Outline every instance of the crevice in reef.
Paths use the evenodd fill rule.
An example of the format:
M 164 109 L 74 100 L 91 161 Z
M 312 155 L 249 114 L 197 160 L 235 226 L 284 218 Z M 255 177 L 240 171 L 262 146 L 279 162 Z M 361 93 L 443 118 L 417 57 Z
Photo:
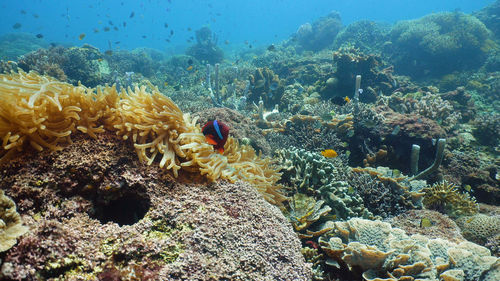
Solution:
M 119 197 L 104 201 L 99 200 L 94 203 L 93 213 L 89 214 L 92 218 L 98 219 L 103 224 L 110 222 L 114 222 L 121 226 L 126 225 L 133 225 L 143 218 L 151 206 L 149 198 L 144 195 L 129 193 L 122 195 Z

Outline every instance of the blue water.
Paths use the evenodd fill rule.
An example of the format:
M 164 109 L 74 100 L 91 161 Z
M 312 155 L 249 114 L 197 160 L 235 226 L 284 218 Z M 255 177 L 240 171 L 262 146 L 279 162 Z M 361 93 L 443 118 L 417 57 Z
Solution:
M 339 11 L 344 25 L 363 19 L 388 22 L 417 18 L 433 12 L 459 10 L 468 13 L 478 10 L 495 1 L 492 0 L 438 0 L 386 0 L 259 0 L 249 1 L 237 0 L 215 1 L 189 0 L 169 0 L 129 1 L 121 0 L 95 1 L 1 0 L 0 35 L 15 32 L 28 32 L 34 34 L 41 34 L 48 43 L 53 42 L 79 46 L 88 43 L 103 50 L 112 49 L 133 49 L 139 47 L 149 47 L 172 53 L 182 53 L 187 46 L 194 44 L 194 31 L 207 24 L 218 35 L 219 45 L 227 50 L 249 45 L 259 46 L 284 40 L 294 33 L 301 24 L 313 21 L 333 10 Z M 21 28 L 13 29 L 15 23 L 21 23 Z M 86 36 L 79 41 L 82 32 Z M 105 32 L 107 26 L 110 30 Z

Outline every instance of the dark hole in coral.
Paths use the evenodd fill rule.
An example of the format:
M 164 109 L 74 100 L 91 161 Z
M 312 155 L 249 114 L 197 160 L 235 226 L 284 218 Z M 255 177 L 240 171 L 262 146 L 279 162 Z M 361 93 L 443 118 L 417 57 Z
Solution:
M 150 206 L 150 202 L 149 198 L 141 196 L 137 194 L 125 194 L 122 196 L 104 203 L 96 203 L 95 212 L 92 217 L 97 218 L 101 223 L 114 222 L 121 226 L 134 224 L 144 217 Z

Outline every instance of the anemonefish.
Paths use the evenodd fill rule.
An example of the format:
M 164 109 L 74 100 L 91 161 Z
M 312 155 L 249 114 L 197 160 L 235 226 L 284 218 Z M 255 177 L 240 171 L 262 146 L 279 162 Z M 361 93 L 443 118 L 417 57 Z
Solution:
M 229 132 L 229 127 L 225 124 L 219 121 L 215 120 L 206 123 L 202 128 L 202 132 L 205 136 L 207 143 L 213 145 L 215 150 L 217 150 L 221 155 L 224 151 L 224 146 L 227 140 Z

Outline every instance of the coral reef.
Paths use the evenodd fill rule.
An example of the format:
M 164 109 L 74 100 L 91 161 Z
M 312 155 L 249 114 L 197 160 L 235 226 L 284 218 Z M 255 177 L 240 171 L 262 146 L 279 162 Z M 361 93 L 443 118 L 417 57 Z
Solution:
M 277 152 L 281 160 L 283 167 L 283 171 L 282 180 L 297 190 L 306 194 L 312 194 L 322 198 L 328 206 L 332 209 L 331 214 L 335 215 L 337 219 L 345 219 L 355 217 L 362 217 L 369 218 L 373 216 L 368 209 L 363 206 L 363 200 L 347 182 L 350 172 L 348 166 L 344 164 L 337 158 L 330 161 L 318 153 L 314 153 L 292 147 L 287 149 L 282 149 Z
M 37 71 L 39 74 L 46 75 L 53 77 L 61 81 L 66 81 L 67 77 L 62 68 L 63 65 L 67 64 L 69 58 L 63 53 L 67 50 L 61 46 L 57 46 L 46 49 L 38 49 L 38 50 L 24 55 L 19 58 L 18 66 L 28 73 L 31 70 Z
M 280 103 L 281 96 L 283 96 L 284 88 L 278 76 L 273 71 L 266 67 L 264 68 L 257 68 L 254 73 L 255 74 L 249 76 L 250 86 L 250 93 L 248 98 L 248 102 L 252 102 L 256 103 L 262 100 L 266 109 L 272 109 L 275 105 Z
M 340 15 L 337 11 L 331 11 L 327 16 L 317 19 L 313 24 L 307 23 L 301 25 L 295 34 L 294 38 L 297 42 L 301 48 L 307 51 L 318 51 L 323 49 L 332 44 L 337 34 L 340 30 L 342 26 Z
M 447 216 L 436 211 L 422 209 L 420 210 L 410 210 L 397 216 L 393 217 L 388 220 L 392 227 L 400 228 L 405 231 L 407 235 L 420 234 L 430 238 L 442 238 L 458 244 L 466 239 L 461 235 L 461 230 L 455 222 Z M 425 225 L 425 220 L 429 221 L 431 225 Z
M 197 170 L 212 181 L 221 178 L 231 181 L 242 180 L 250 182 L 263 193 L 267 200 L 279 205 L 285 199 L 279 192 L 280 186 L 275 184 L 279 178 L 278 170 L 270 158 L 259 158 L 249 145 L 240 145 L 231 137 L 226 144 L 224 155 L 220 155 L 214 151 L 212 146 L 206 142 L 200 128 L 189 114 L 185 114 L 168 98 L 160 93 L 157 88 L 152 88 L 152 94 L 146 91 L 146 87 L 136 88 L 127 93 L 123 88 L 120 96 L 114 87 L 98 88 L 96 94 L 93 89 L 82 86 L 77 87 L 31 72 L 29 74 L 21 73 L 0 76 L 0 94 L 2 98 L 0 105 L 0 136 L 2 140 L 1 161 L 5 161 L 18 150 L 22 150 L 28 144 L 40 151 L 46 148 L 59 151 L 63 145 L 71 142 L 70 136 L 78 130 L 96 138 L 96 133 L 102 133 L 107 129 L 133 142 L 140 161 L 150 165 L 159 157 L 159 167 L 171 170 L 176 177 L 180 169 Z
M 440 211 L 454 217 L 465 215 L 474 214 L 478 212 L 478 206 L 474 198 L 471 198 L 468 193 L 460 193 L 457 189 L 457 185 L 443 181 L 423 189 L 424 194 L 423 203 L 426 208 Z
M 483 247 L 467 241 L 461 242 L 457 244 L 440 238 L 433 239 L 419 234 L 408 236 L 403 230 L 391 227 L 389 223 L 354 218 L 348 221 L 334 223 L 335 230 L 320 237 L 319 242 L 321 248 L 331 260 L 329 263 L 340 269 L 358 272 L 364 280 L 436 280 L 440 279 L 447 280 L 497 280 L 500 276 L 499 259 L 490 255 L 489 250 Z
M 232 279 L 257 280 L 310 280 L 310 265 L 306 264 L 300 252 L 301 245 L 291 226 L 278 208 L 267 203 L 253 187 L 240 181 L 234 185 L 223 180 L 211 184 L 197 173 L 181 173 L 176 179 L 166 170 L 144 165 L 138 160 L 135 151 L 126 140 L 107 130 L 95 140 L 80 132 L 72 136 L 72 142 L 59 152 L 27 150 L 8 164 L 0 166 L 0 187 L 18 203 L 18 210 L 31 231 L 22 237 L 18 244 L 2 255 L 0 274 L 2 280 L 33 280 L 37 279 L 90 280 L 114 276 L 120 280 L 141 280 L 141 276 L 150 280 L 213 280 Z
M 17 238 L 24 234 L 29 230 L 25 225 L 24 227 L 21 217 L 17 211 L 14 201 L 5 195 L 4 191 L 0 189 L 0 252 L 5 252 L 17 243 Z
M 197 43 L 186 50 L 186 54 L 191 56 L 197 59 L 197 60 L 206 62 L 210 64 L 220 63 L 224 58 L 224 54 L 221 48 L 217 46 L 217 35 L 213 34 L 209 26 L 205 26 L 195 31 L 195 35 Z
M 0 38 L 0 59 L 5 60 L 17 60 L 20 56 L 39 49 L 48 47 L 49 44 L 42 39 L 36 38 L 33 33 L 11 33 L 3 34 Z
M 387 25 L 367 20 L 361 20 L 350 24 L 339 32 L 335 39 L 334 46 L 338 48 L 350 45 L 360 49 L 362 52 L 369 53 L 380 53 L 384 44 L 387 40 L 387 36 L 389 29 Z
M 395 25 L 390 32 L 391 46 L 386 51 L 399 73 L 406 74 L 417 77 L 443 75 L 458 70 L 477 68 L 482 65 L 486 57 L 489 32 L 485 25 L 475 17 L 461 12 L 445 12 L 428 15 L 420 19 L 400 22 Z
M 457 223 L 462 231 L 462 235 L 467 239 L 473 242 L 490 248 L 494 254 L 499 255 L 500 253 L 499 244 L 494 245 L 500 241 L 500 216 L 498 215 L 492 216 L 484 214 L 476 214 L 472 216 L 464 216 L 457 219 Z

